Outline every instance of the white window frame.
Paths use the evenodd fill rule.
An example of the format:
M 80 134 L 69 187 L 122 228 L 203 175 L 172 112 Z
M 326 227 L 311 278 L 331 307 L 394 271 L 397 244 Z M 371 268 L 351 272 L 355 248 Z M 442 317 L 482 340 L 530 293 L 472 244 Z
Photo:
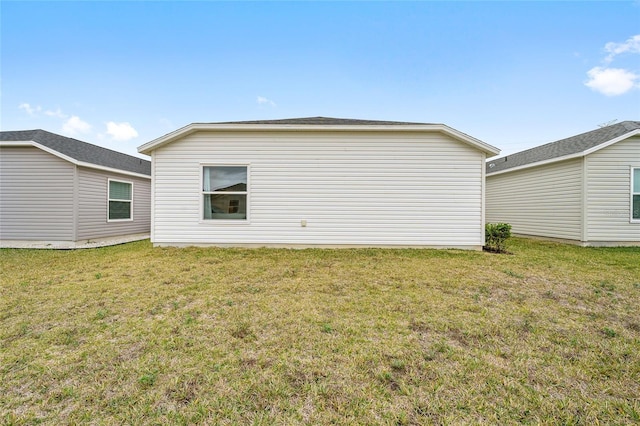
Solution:
M 630 223 L 640 223 L 640 218 L 633 218 L 633 201 L 634 195 L 640 196 L 640 188 L 636 189 L 639 190 L 634 192 L 634 181 L 635 173 L 640 173 L 640 167 L 631 167 L 630 170 L 631 171 L 630 176 Z
M 108 178 L 107 187 L 107 208 L 106 210 L 107 222 L 132 222 L 134 217 L 134 182 L 117 179 Z M 125 202 L 130 202 L 130 218 L 122 219 L 110 219 L 109 215 L 110 211 L 110 201 Z M 111 181 L 119 183 L 127 184 L 131 185 L 131 200 L 115 199 L 110 198 L 110 185 Z
M 199 223 L 210 225 L 245 225 L 250 223 L 250 208 L 251 204 L 250 200 L 251 186 L 251 169 L 250 164 L 246 163 L 200 163 L 200 176 L 199 180 L 200 190 L 199 213 Z M 236 194 L 241 195 L 245 195 L 246 199 L 246 219 L 204 219 L 204 195 L 216 193 L 223 193 L 228 195 L 232 195 Z M 205 167 L 245 167 L 247 175 L 247 187 L 246 191 L 226 191 L 222 192 L 210 191 L 204 191 L 204 171 Z

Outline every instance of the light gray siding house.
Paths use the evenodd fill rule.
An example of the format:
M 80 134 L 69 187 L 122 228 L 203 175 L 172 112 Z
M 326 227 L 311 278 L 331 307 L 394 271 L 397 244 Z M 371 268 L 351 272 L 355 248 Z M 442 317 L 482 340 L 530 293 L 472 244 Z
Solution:
M 139 147 L 139 152 L 152 156 L 152 214 L 151 237 L 155 245 L 279 246 L 290 247 L 452 247 L 481 250 L 484 242 L 484 164 L 486 157 L 497 154 L 498 149 L 442 124 L 430 124 L 314 117 L 280 120 L 191 124 Z
M 79 242 L 98 238 L 150 233 L 150 162 L 94 145 L 41 130 L 0 132 L 0 244 L 10 247 L 12 241 Z
M 583 245 L 640 245 L 640 121 L 626 121 L 500 158 L 488 160 L 486 172 L 487 184 L 487 223 L 503 222 L 510 223 L 514 234 L 518 234 L 565 240 Z

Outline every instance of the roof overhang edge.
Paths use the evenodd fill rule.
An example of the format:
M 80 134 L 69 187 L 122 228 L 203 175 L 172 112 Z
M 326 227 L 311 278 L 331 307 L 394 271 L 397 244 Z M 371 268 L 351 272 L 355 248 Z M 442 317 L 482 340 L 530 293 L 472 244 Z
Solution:
M 37 148 L 80 167 L 84 167 L 99 170 L 147 179 L 151 179 L 151 176 L 143 174 L 120 169 L 85 162 L 77 160 L 32 140 L 30 141 L 0 141 L 0 146 L 28 146 Z
M 437 124 L 377 125 L 311 125 L 271 124 L 267 125 L 261 124 L 227 124 L 205 123 L 192 123 L 138 147 L 138 152 L 148 155 L 154 150 L 193 133 L 201 131 L 231 131 L 238 132 L 243 131 L 264 132 L 287 131 L 292 132 L 301 131 L 368 132 L 431 132 L 438 131 L 448 135 L 453 138 L 473 146 L 486 153 L 495 156 L 501 151 L 495 147 L 445 125 Z
M 598 151 L 621 141 L 640 134 L 640 129 L 639 128 L 612 139 L 595 146 L 587 150 L 576 153 L 539 161 L 526 164 L 494 172 L 487 171 L 486 173 L 487 177 L 525 169 L 544 165 L 576 158 L 583 157 Z M 486 163 L 490 163 L 498 159 L 486 159 Z

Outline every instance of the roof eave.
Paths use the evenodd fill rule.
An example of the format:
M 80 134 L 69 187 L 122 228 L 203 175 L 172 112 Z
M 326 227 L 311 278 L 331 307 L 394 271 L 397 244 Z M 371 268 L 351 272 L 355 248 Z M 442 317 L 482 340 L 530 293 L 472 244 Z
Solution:
M 29 146 L 34 147 L 46 152 L 71 163 L 77 166 L 115 173 L 148 179 L 152 176 L 144 174 L 106 166 L 102 166 L 97 164 L 80 161 L 32 140 L 26 141 L 0 141 L 0 146 Z
M 557 157 L 552 159 L 544 160 L 519 166 L 514 167 L 493 172 L 489 171 L 485 172 L 487 177 L 494 176 L 507 173 L 545 165 L 549 164 L 568 160 L 582 157 L 586 155 L 584 151 L 578 153 L 567 155 L 561 157 Z M 486 161 L 490 163 L 492 161 L 488 160 Z
M 206 123 L 192 123 L 138 147 L 138 152 L 150 156 L 152 151 L 195 132 L 202 131 L 256 131 L 263 132 L 286 131 L 330 131 L 345 132 L 349 131 L 372 132 L 428 132 L 439 131 L 470 145 L 492 156 L 499 154 L 499 149 L 477 139 L 442 124 L 414 124 L 392 125 L 341 125 L 277 124 L 228 124 Z
M 494 176 L 506 173 L 525 169 L 549 164 L 567 160 L 586 156 L 612 145 L 621 141 L 640 134 L 640 129 L 636 129 L 586 150 L 571 154 L 553 158 L 530 163 L 493 172 L 489 171 L 485 172 L 487 176 Z M 488 159 L 486 163 L 490 163 L 498 159 Z
M 589 149 L 584 151 L 584 154 L 587 155 L 605 148 L 621 141 L 640 134 L 640 129 L 635 129 L 631 131 L 620 136 L 595 146 Z

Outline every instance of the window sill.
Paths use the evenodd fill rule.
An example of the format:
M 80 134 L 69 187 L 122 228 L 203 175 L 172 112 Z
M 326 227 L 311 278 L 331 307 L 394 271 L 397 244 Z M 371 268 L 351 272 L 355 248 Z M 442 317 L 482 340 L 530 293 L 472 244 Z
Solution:
M 201 219 L 200 221 L 199 219 L 199 224 L 208 225 L 224 225 L 228 226 L 231 225 L 247 225 L 251 223 L 248 219 L 244 220 L 214 219 Z

